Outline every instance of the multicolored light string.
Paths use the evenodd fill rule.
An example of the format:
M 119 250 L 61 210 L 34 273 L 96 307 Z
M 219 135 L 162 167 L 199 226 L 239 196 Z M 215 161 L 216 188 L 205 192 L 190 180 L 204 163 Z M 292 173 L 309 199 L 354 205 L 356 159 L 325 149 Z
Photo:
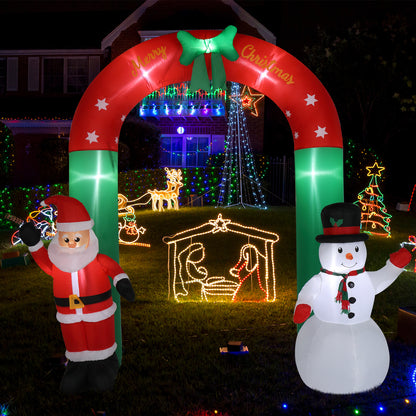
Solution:
M 411 250 L 412 253 L 416 251 L 416 237 L 415 235 L 411 235 L 408 237 L 408 241 L 400 243 L 401 247 L 408 246 L 412 247 Z M 410 265 L 406 266 L 406 270 L 416 273 L 416 258 L 415 260 L 414 265 L 412 268 Z
M 236 205 L 257 207 L 258 208 L 267 208 L 264 196 L 261 189 L 261 185 L 255 168 L 254 159 L 249 142 L 249 136 L 246 121 L 241 102 L 240 84 L 233 82 L 231 86 L 231 93 L 230 110 L 228 120 L 228 131 L 226 139 L 224 168 L 221 180 L 217 206 L 231 206 Z

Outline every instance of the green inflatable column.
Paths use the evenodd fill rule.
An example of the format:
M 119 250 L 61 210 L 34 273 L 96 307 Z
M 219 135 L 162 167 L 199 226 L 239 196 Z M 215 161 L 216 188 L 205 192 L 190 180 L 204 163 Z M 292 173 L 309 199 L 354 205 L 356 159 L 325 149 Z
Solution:
M 94 222 L 94 229 L 99 241 L 99 252 L 105 254 L 119 262 L 118 232 L 118 214 L 117 210 L 118 192 L 118 152 L 103 150 L 86 150 L 69 152 L 69 194 L 83 203 Z M 115 313 L 115 334 L 117 346 L 117 355 L 121 363 L 122 353 L 121 319 L 120 306 L 120 295 L 112 285 L 112 293 L 114 301 L 117 305 L 117 309 Z
M 295 150 L 295 176 L 296 198 L 296 247 L 297 269 L 297 284 L 298 292 L 311 277 L 319 272 L 320 268 L 318 249 L 319 245 L 314 238 L 323 232 L 320 214 L 323 207 L 332 203 L 344 201 L 343 174 L 343 148 L 317 147 L 310 148 Z

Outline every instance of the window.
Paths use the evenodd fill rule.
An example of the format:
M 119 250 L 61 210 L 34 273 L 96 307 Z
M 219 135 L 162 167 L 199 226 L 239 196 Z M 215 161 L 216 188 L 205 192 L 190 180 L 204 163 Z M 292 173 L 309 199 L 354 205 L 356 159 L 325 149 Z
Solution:
M 206 135 L 174 135 L 168 136 L 162 135 L 162 149 L 160 162 L 161 166 L 176 167 L 201 167 L 205 166 L 210 154 L 210 147 L 211 137 Z
M 89 66 L 88 57 L 79 57 L 77 58 L 64 57 L 60 58 L 43 58 L 43 93 L 82 93 L 87 88 L 89 81 Z
M 43 62 L 43 78 L 44 82 L 43 89 L 44 93 L 64 93 L 64 58 L 45 58 Z
M 89 70 L 88 66 L 88 62 L 87 58 L 67 58 L 67 93 L 81 93 L 85 90 L 88 85 Z
M 6 77 L 7 67 L 6 62 L 7 62 L 5 58 L 1 58 L 0 61 L 0 94 L 4 94 L 6 90 Z

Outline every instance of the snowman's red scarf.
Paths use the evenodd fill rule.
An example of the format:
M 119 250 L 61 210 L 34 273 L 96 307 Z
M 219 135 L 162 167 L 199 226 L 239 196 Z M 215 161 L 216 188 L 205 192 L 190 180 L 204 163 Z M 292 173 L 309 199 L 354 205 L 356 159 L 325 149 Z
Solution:
M 355 276 L 364 272 L 365 272 L 365 268 L 360 269 L 358 270 L 354 270 L 346 274 L 340 273 L 332 272 L 328 270 L 321 268 L 321 272 L 331 275 L 342 276 L 342 279 L 339 284 L 337 296 L 335 298 L 335 302 L 340 302 L 342 308 L 341 313 L 348 314 L 350 309 L 350 305 L 348 293 L 347 288 L 347 278 L 350 276 Z

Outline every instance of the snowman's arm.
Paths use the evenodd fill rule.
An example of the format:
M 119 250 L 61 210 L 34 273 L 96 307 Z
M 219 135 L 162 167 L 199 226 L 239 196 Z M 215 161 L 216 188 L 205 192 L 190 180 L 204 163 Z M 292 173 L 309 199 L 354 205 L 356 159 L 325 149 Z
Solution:
M 309 304 L 313 309 L 313 304 L 315 299 L 319 293 L 321 288 L 321 279 L 319 275 L 315 275 L 308 281 L 306 283 L 298 294 L 298 298 L 295 307 L 300 304 Z
M 368 272 L 371 281 L 376 293 L 377 294 L 383 291 L 394 282 L 404 269 L 396 266 L 392 264 L 390 260 L 387 260 L 386 265 L 382 268 L 376 271 Z
M 397 251 L 391 254 L 389 260 L 387 260 L 386 265 L 381 269 L 377 271 L 373 272 L 369 272 L 370 279 L 377 294 L 385 290 L 388 286 L 392 284 L 404 269 L 405 266 L 410 262 L 412 257 L 410 252 L 406 248 L 402 248 Z
M 315 275 L 305 284 L 299 293 L 297 302 L 296 302 L 294 314 L 293 321 L 298 324 L 302 323 L 308 319 L 313 308 L 314 301 L 320 291 L 321 285 L 321 279 L 319 275 Z
M 318 295 L 321 289 L 321 277 L 317 274 L 310 278 L 305 284 L 301 290 L 298 295 L 298 299 L 296 303 L 295 308 L 299 305 L 309 305 L 313 310 L 313 304 L 315 299 Z

